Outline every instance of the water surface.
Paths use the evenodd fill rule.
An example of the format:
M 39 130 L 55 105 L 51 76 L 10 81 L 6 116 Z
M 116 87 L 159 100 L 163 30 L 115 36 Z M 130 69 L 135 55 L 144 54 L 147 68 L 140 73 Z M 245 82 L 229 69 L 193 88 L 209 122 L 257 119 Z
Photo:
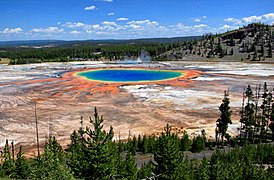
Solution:
M 93 70 L 79 73 L 76 75 L 84 77 L 90 80 L 102 81 L 113 82 L 138 82 L 155 81 L 166 80 L 176 78 L 181 76 L 184 74 L 181 72 L 162 70 L 153 70 L 133 69 L 107 69 L 103 70 Z

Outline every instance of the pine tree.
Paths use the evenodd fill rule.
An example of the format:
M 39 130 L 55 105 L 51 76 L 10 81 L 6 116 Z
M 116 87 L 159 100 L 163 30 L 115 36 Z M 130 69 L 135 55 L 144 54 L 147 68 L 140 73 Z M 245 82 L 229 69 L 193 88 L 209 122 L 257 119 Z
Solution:
M 224 168 L 224 161 L 225 161 L 224 157 L 224 153 L 217 149 L 217 151 L 212 154 L 210 161 L 210 174 L 211 178 L 209 179 L 214 179 L 219 180 L 224 179 L 228 179 L 228 177 L 226 177 L 227 170 L 228 169 Z
M 265 81 L 263 88 L 262 101 L 262 105 L 260 107 L 261 111 L 262 110 L 260 126 L 261 126 L 261 134 L 260 134 L 261 136 L 266 133 L 265 130 L 266 130 L 265 127 L 267 127 L 268 123 L 268 119 L 270 118 L 269 115 L 271 110 L 272 94 L 273 93 L 269 92 L 267 85 L 267 84 Z
M 148 138 L 148 152 L 150 153 L 154 153 L 156 148 L 157 141 L 157 137 L 154 135 L 150 135 Z
M 210 172 L 208 164 L 208 160 L 204 157 L 202 161 L 197 165 L 197 169 L 196 178 L 198 180 L 209 180 L 210 178 Z
M 249 138 L 250 140 L 253 136 L 254 131 L 253 127 L 255 124 L 255 113 L 254 96 L 250 85 L 249 84 L 245 92 L 245 99 L 247 99 L 247 102 L 242 113 L 240 122 L 243 124 L 243 129 L 245 132 L 245 139 Z
M 189 151 L 187 150 L 191 149 L 191 141 L 189 137 L 189 136 L 185 130 L 181 139 L 181 150 L 184 151 Z
M 71 142 L 68 149 L 69 154 L 68 155 L 69 159 L 68 164 L 69 166 L 72 170 L 74 174 L 74 177 L 79 178 L 83 177 L 83 173 L 89 162 L 86 161 L 85 156 L 85 152 L 86 148 L 85 148 L 83 140 L 79 132 L 82 132 L 80 127 L 80 129 L 78 132 L 78 133 L 74 130 L 70 137 L 71 141 Z
M 269 125 L 270 130 L 271 128 L 272 134 L 272 141 L 274 141 L 274 103 L 272 103 L 272 106 L 270 115 L 270 119 L 271 123 Z
M 193 141 L 191 151 L 194 152 L 194 153 L 203 151 L 205 148 L 205 138 L 203 136 L 199 135 L 198 136 L 193 138 Z
M 126 159 L 124 160 L 122 160 L 121 164 L 118 170 L 117 171 L 118 177 L 120 177 L 122 179 L 136 179 L 137 177 L 137 171 L 138 173 L 137 167 L 134 156 L 129 152 L 128 152 L 126 156 Z
M 145 154 L 149 152 L 149 150 L 148 145 L 149 147 L 148 143 L 148 139 L 146 135 L 143 136 L 142 146 L 142 150 L 143 154 Z
M 43 156 L 46 158 L 49 158 L 46 156 L 51 156 L 57 159 L 59 159 L 63 158 L 63 150 L 60 144 L 59 144 L 54 136 L 50 136 L 45 143 L 44 152 Z
M 268 45 L 269 49 L 267 51 L 267 57 L 272 58 L 272 46 L 270 41 Z
M 142 150 L 142 139 L 140 134 L 139 133 L 137 143 L 138 151 L 141 152 Z
M 2 162 L 1 169 L 3 177 L 13 177 L 11 176 L 15 175 L 14 173 L 15 167 L 15 163 L 13 158 L 10 152 L 9 147 L 9 143 L 7 139 L 6 142 L 6 143 L 3 149 L 3 152 L 1 152 L 2 160 L 3 164 Z
M 76 177 L 80 179 L 82 178 L 89 179 L 111 179 L 117 176 L 118 169 L 120 166 L 121 158 L 119 155 L 118 149 L 116 145 L 112 140 L 114 132 L 111 126 L 109 132 L 106 132 L 103 128 L 103 116 L 99 116 L 95 107 L 94 112 L 94 119 L 90 118 L 90 122 L 93 127 L 86 127 L 84 131 L 82 117 L 81 120 L 81 128 L 77 133 L 75 130 L 71 136 L 71 143 L 69 147 L 69 158 L 70 158 L 68 163 L 73 171 Z
M 166 131 L 161 134 L 161 135 L 158 140 L 156 152 L 154 154 L 154 159 L 156 163 L 155 166 L 155 175 L 161 177 L 161 179 L 183 179 L 182 177 L 185 172 L 182 172 L 181 169 L 184 163 L 184 161 L 183 157 L 180 152 L 180 146 L 179 144 L 177 135 L 171 133 L 171 125 L 167 124 L 164 129 Z
M 134 156 L 135 156 L 138 145 L 138 144 L 135 134 L 133 138 L 134 139 L 128 139 L 128 144 L 127 142 L 128 146 L 128 151 Z
M 116 173 L 116 169 L 115 164 L 118 158 L 118 153 L 115 145 L 112 140 L 114 134 L 113 129 L 111 126 L 109 132 L 103 131 L 103 116 L 99 117 L 96 107 L 94 110 L 94 119 L 90 118 L 90 123 L 93 125 L 93 129 L 86 127 L 84 139 L 86 148 L 85 153 L 85 158 L 86 162 L 90 162 L 83 173 L 84 177 L 88 179 L 111 179 Z
M 25 158 L 24 154 L 22 150 L 22 146 L 20 146 L 19 151 L 17 155 L 17 158 L 15 162 L 15 171 L 14 169 L 15 175 L 14 174 L 13 178 L 20 179 L 27 179 L 29 177 L 30 171 L 30 167 L 28 163 Z
M 149 161 L 149 162 L 143 165 L 142 166 L 138 172 L 138 179 L 149 179 L 149 178 L 154 176 L 155 167 L 152 161 Z
M 264 57 L 264 50 L 265 52 L 264 48 L 264 44 L 262 39 L 261 50 L 260 48 L 261 53 L 261 57 Z
M 219 108 L 219 109 L 221 113 L 220 117 L 216 122 L 216 132 L 217 140 L 218 140 L 218 135 L 221 135 L 222 144 L 223 146 L 223 140 L 226 134 L 228 128 L 228 124 L 232 124 L 231 117 L 232 112 L 229 105 L 230 104 L 229 95 L 229 91 L 227 90 L 228 91 L 224 91 L 224 100 L 223 98 L 222 103 Z
M 119 136 L 118 145 L 118 152 L 121 153 L 126 149 L 125 146 L 125 142 L 124 144 L 120 138 L 120 134 Z
M 66 165 L 64 153 L 62 148 L 55 138 L 50 136 L 45 143 L 44 152 L 42 156 L 38 159 L 36 161 L 32 168 L 32 172 L 30 176 L 30 179 L 73 179 L 73 175 L 70 168 Z

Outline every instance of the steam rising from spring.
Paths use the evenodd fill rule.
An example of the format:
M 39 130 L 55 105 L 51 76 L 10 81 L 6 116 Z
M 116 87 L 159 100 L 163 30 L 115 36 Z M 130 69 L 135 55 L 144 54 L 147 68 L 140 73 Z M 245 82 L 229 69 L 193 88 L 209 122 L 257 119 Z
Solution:
M 141 53 L 137 59 L 137 61 L 146 62 L 144 63 L 149 62 L 151 61 L 151 57 L 149 53 L 150 52 L 148 52 L 144 50 L 142 50 Z
M 149 63 L 151 61 L 151 57 L 149 53 L 150 52 L 148 52 L 144 50 L 142 50 L 138 57 L 137 58 L 137 59 L 132 58 L 134 57 L 126 56 L 125 55 L 124 60 L 117 61 L 116 63 L 127 64 L 134 64 L 145 63 Z

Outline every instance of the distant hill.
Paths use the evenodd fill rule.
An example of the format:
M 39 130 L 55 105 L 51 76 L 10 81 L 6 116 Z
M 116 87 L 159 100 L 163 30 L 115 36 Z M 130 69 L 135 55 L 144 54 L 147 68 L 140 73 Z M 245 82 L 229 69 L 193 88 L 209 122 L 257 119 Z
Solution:
M 25 46 L 29 47 L 34 46 L 54 46 L 61 45 L 67 43 L 66 41 L 58 40 L 28 40 L 24 41 L 0 41 L 0 47 L 18 47 Z
M 172 49 L 156 57 L 156 59 L 163 60 L 202 60 L 209 59 L 230 60 L 255 61 L 274 60 L 273 56 L 274 36 L 274 27 L 272 26 L 259 23 L 253 23 L 235 30 L 220 34 L 212 35 L 214 34 L 207 34 L 203 36 L 200 40 L 196 40 L 189 42 L 182 42 L 174 43 Z
M 56 40 L 36 40 L 16 41 L 0 41 L 0 47 L 27 47 L 38 48 L 49 47 L 64 46 L 68 47 L 69 46 L 76 46 L 74 45 L 83 46 L 91 45 L 106 44 L 126 44 L 139 43 L 137 44 L 144 43 L 174 43 L 179 41 L 183 42 L 186 41 L 199 40 L 203 37 L 201 36 L 190 36 L 186 37 L 182 37 L 164 38 L 152 38 L 134 39 L 118 40 L 114 39 L 98 40 L 76 40 L 72 41 Z

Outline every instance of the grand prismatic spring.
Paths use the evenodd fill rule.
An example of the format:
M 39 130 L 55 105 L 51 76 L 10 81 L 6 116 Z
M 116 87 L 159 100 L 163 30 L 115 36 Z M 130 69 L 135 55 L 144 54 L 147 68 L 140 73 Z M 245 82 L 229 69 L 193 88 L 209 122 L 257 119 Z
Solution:
M 274 85 L 274 66 L 270 64 L 254 64 L 235 62 L 173 62 L 142 64 L 110 64 L 102 62 L 82 62 L 80 63 L 51 63 L 13 66 L 1 65 L 0 72 L 0 140 L 1 146 L 5 143 L 5 139 L 13 140 L 16 144 L 23 144 L 31 156 L 34 152 L 35 144 L 35 103 L 37 112 L 40 140 L 42 144 L 48 134 L 55 135 L 64 147 L 68 144 L 70 134 L 81 126 L 80 121 L 82 116 L 84 126 L 89 124 L 89 117 L 93 115 L 93 108 L 97 107 L 99 113 L 103 115 L 105 127 L 114 126 L 115 137 L 127 138 L 134 135 L 143 134 L 159 134 L 168 122 L 179 134 L 186 131 L 193 136 L 204 128 L 209 138 L 214 138 L 215 123 L 220 114 L 218 108 L 223 97 L 223 91 L 229 88 L 231 105 L 233 112 L 232 118 L 233 124 L 229 126 L 229 133 L 235 135 L 239 126 L 239 113 L 241 109 L 242 90 L 249 84 L 254 88 L 256 84 L 267 82 L 272 89 Z M 123 79 L 114 79 L 118 77 L 123 77 Z
M 172 80 L 179 77 L 184 75 L 184 73 L 183 72 L 175 71 L 153 70 L 143 69 L 111 69 L 103 70 L 105 69 L 101 70 L 92 70 L 84 72 L 77 73 L 78 77 L 79 76 L 85 77 L 88 80 L 107 82 L 111 83 L 112 82 L 121 82 L 133 82 L 131 83 L 138 82 L 151 82 L 167 80 Z

